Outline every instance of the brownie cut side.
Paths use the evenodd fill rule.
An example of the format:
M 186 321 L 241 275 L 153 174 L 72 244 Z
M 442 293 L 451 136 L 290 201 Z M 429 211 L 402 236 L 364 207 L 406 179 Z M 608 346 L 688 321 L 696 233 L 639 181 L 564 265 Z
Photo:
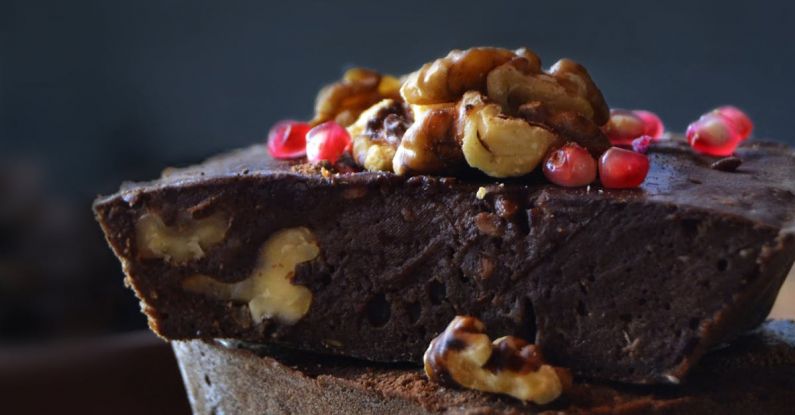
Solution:
M 98 199 L 93 209 L 155 331 L 168 339 L 229 338 L 381 361 L 421 362 L 423 350 L 455 315 L 472 315 L 484 321 L 492 338 L 511 334 L 536 342 L 553 364 L 571 368 L 578 375 L 639 383 L 678 382 L 707 349 L 757 325 L 764 319 L 795 256 L 795 154 L 783 145 L 758 142 L 737 149 L 742 164 L 734 173 L 713 169 L 710 160 L 694 155 L 687 146 L 673 140 L 650 149 L 651 172 L 640 189 L 609 191 L 596 186 L 566 190 L 534 177 L 500 183 L 484 178 L 404 177 L 386 173 L 359 172 L 324 174 L 270 158 L 262 145 L 224 155 L 190 168 L 169 170 L 158 181 L 125 185 L 118 194 Z M 273 319 L 255 322 L 245 302 L 228 301 L 185 289 L 185 280 L 201 274 L 223 283 L 240 282 L 251 275 L 263 245 L 276 231 L 298 227 L 308 228 L 317 240 L 319 256 L 296 267 L 291 283 L 308 288 L 312 299 L 306 314 L 293 324 Z M 142 216 L 155 213 L 168 226 L 186 215 L 200 220 L 221 213 L 229 222 L 223 238 L 189 261 L 177 262 L 142 254 L 135 227 Z
M 508 397 L 440 386 L 427 380 L 420 369 L 402 365 L 376 364 L 342 358 L 335 358 L 266 347 L 246 348 L 225 347 L 215 343 L 198 340 L 172 342 L 195 414 L 227 413 L 246 414 L 478 414 L 482 415 L 517 414 L 789 414 L 791 397 L 795 392 L 795 323 L 780 320 L 766 322 L 760 329 L 739 338 L 728 347 L 709 353 L 686 381 L 679 385 L 640 386 L 590 381 L 578 381 L 558 400 L 546 406 L 527 404 Z

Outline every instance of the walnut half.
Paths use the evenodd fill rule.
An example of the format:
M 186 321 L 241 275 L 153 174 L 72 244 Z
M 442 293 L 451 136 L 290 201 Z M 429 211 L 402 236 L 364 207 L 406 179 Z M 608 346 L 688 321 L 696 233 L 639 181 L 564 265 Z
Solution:
M 609 118 L 609 109 L 600 91 L 584 67 L 569 59 L 560 59 L 548 71 L 542 70 L 540 58 L 530 50 L 523 48 L 513 51 L 507 49 L 478 47 L 465 50 L 453 50 L 446 56 L 424 65 L 418 70 L 407 77 L 400 90 L 401 97 L 410 105 L 428 105 L 457 102 L 467 91 L 477 91 L 485 94 L 493 101 L 500 105 L 507 114 L 523 104 L 537 100 L 553 111 L 573 111 L 602 126 Z
M 551 112 L 572 112 L 583 116 L 597 125 L 604 125 L 609 118 L 609 109 L 601 93 L 584 67 L 569 59 L 562 59 L 555 63 L 548 71 L 544 71 L 534 63 L 523 57 L 519 57 L 488 72 L 486 87 L 488 97 L 500 105 L 507 113 L 512 113 L 521 105 L 531 102 L 538 102 Z
M 311 123 L 316 125 L 326 121 L 333 120 L 343 126 L 347 126 L 353 123 L 364 110 L 384 99 L 399 99 L 400 82 L 397 78 L 364 68 L 354 68 L 346 71 L 341 80 L 325 87 L 318 93 L 315 105 L 315 115 Z
M 396 174 L 421 173 L 444 174 L 454 172 L 462 163 L 464 159 L 459 140 L 460 135 L 457 123 L 457 106 L 450 104 L 437 104 L 439 105 L 422 106 L 416 105 L 412 107 L 415 121 L 406 131 L 395 154 L 392 165 Z
M 517 55 L 512 51 L 505 49 L 489 47 L 477 47 L 464 50 L 452 50 L 447 56 L 425 64 L 417 71 L 409 75 L 401 88 L 400 93 L 406 102 L 413 105 L 425 105 L 456 102 L 466 91 L 475 90 L 483 90 L 488 72 L 512 59 Z
M 462 140 L 461 144 L 464 156 L 468 165 L 478 169 L 490 176 L 499 178 L 521 176 L 529 173 L 536 168 L 553 145 L 562 143 L 562 139 L 547 126 L 540 124 L 529 123 L 525 119 L 505 116 L 499 105 L 486 102 L 479 92 L 469 91 L 462 98 L 459 124 L 462 128 Z
M 411 114 L 402 102 L 391 99 L 384 99 L 363 112 L 355 122 L 347 128 L 352 140 L 352 154 L 356 163 L 370 171 L 393 171 L 393 166 L 392 162 L 401 139 L 412 121 Z
M 557 399 L 572 380 L 568 371 L 545 364 L 535 346 L 515 337 L 509 336 L 500 338 L 492 342 L 486 334 L 484 324 L 474 317 L 456 316 L 443 333 L 432 341 L 424 356 L 424 366 L 426 375 L 433 381 L 455 385 L 491 393 L 505 394 L 524 401 L 531 401 L 538 404 L 545 404 Z

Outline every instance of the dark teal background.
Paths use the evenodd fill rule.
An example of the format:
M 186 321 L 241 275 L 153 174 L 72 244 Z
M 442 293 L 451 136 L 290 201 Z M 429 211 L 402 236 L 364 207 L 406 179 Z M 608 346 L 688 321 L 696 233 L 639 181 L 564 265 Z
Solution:
M 261 140 L 272 123 L 283 117 L 309 117 L 315 92 L 322 85 L 337 78 L 346 66 L 363 65 L 400 75 L 451 49 L 475 45 L 526 46 L 538 52 L 548 65 L 564 55 L 585 63 L 612 106 L 649 108 L 659 113 L 671 129 L 681 130 L 700 113 L 719 104 L 730 103 L 746 108 L 756 123 L 758 136 L 768 136 L 793 143 L 791 108 L 795 91 L 795 3 L 786 1 L 454 1 L 327 2 L 315 1 L 110 1 L 2 0 L 0 10 L 0 130 L 5 152 L 44 159 L 58 182 L 85 193 L 113 191 L 121 178 L 145 179 L 154 176 L 164 163 L 192 161 L 216 151 Z

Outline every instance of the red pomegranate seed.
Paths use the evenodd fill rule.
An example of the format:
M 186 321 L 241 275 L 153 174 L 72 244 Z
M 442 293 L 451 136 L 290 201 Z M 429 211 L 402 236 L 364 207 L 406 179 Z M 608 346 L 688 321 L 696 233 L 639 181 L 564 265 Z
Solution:
M 644 181 L 649 170 L 649 160 L 645 155 L 632 151 L 616 147 L 612 147 L 605 152 L 599 159 L 598 169 L 601 183 L 606 188 L 618 189 L 633 188 L 637 187 Z
M 580 146 L 574 143 L 568 143 L 562 147 L 551 152 L 548 156 L 543 165 L 543 172 L 546 178 L 551 182 L 558 185 L 566 187 L 578 187 L 587 185 L 595 181 L 597 168 L 596 162 L 587 150 Z
M 272 157 L 279 159 L 290 159 L 302 157 L 306 154 L 306 135 L 312 126 L 306 123 L 290 120 L 284 120 L 275 124 L 271 129 L 268 135 L 268 150 Z
M 644 134 L 654 139 L 658 139 L 661 138 L 665 130 L 664 125 L 661 119 L 654 113 L 649 111 L 643 110 L 634 110 L 633 113 L 637 116 L 643 121 L 645 128 Z
M 736 129 L 735 124 L 729 121 L 727 118 L 716 112 L 712 112 L 702 116 L 696 121 L 690 124 L 686 131 L 686 136 L 688 141 L 692 148 L 698 152 L 714 156 L 727 156 L 731 155 L 742 140 L 740 133 Z
M 634 139 L 642 135 L 648 135 L 655 139 L 659 139 L 664 134 L 664 126 L 660 118 L 655 114 L 649 111 L 641 110 L 611 109 L 609 122 L 603 127 L 603 130 L 610 140 L 612 144 L 622 146 L 629 146 Z
M 643 154 L 647 152 L 649 147 L 654 140 L 651 135 L 644 135 L 637 138 L 632 141 L 632 148 L 635 152 Z
M 753 129 L 753 123 L 748 115 L 738 108 L 733 106 L 723 106 L 712 111 L 722 116 L 734 125 L 735 129 L 743 140 L 747 139 L 750 135 Z
M 335 163 L 351 144 L 351 139 L 346 129 L 332 120 L 318 125 L 311 129 L 306 136 L 306 152 L 308 160 L 312 162 L 327 161 L 331 163 Z
M 607 123 L 603 128 L 604 133 L 607 135 L 613 145 L 630 145 L 632 140 L 644 134 L 646 130 L 645 121 L 632 111 L 623 109 L 610 109 L 610 118 Z

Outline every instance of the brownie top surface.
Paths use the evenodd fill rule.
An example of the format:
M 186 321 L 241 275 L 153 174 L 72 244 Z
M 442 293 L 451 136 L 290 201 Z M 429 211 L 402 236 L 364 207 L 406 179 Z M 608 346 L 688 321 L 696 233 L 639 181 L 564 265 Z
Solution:
M 132 205 L 137 195 L 175 187 L 185 191 L 196 185 L 211 184 L 230 185 L 236 181 L 267 181 L 283 179 L 301 181 L 322 186 L 338 186 L 383 183 L 401 184 L 405 182 L 426 183 L 437 181 L 468 191 L 483 186 L 503 184 L 508 188 L 529 193 L 548 191 L 557 197 L 570 198 L 606 197 L 621 200 L 669 204 L 686 207 L 697 207 L 717 213 L 758 222 L 764 225 L 783 228 L 795 233 L 795 150 L 785 145 L 768 141 L 750 141 L 738 148 L 735 154 L 743 163 L 732 172 L 714 168 L 713 163 L 720 158 L 702 156 L 695 153 L 676 135 L 672 140 L 661 141 L 650 147 L 648 154 L 651 167 L 645 182 L 638 189 L 620 190 L 607 190 L 596 184 L 585 188 L 565 188 L 550 184 L 537 173 L 518 179 L 498 180 L 484 176 L 448 178 L 437 176 L 398 176 L 392 173 L 363 171 L 322 175 L 320 170 L 296 161 L 275 160 L 269 154 L 265 145 L 256 145 L 215 156 L 197 165 L 181 168 L 166 168 L 159 179 L 147 182 L 130 182 L 123 184 L 118 193 L 97 199 L 97 204 L 104 204 L 119 198 Z

